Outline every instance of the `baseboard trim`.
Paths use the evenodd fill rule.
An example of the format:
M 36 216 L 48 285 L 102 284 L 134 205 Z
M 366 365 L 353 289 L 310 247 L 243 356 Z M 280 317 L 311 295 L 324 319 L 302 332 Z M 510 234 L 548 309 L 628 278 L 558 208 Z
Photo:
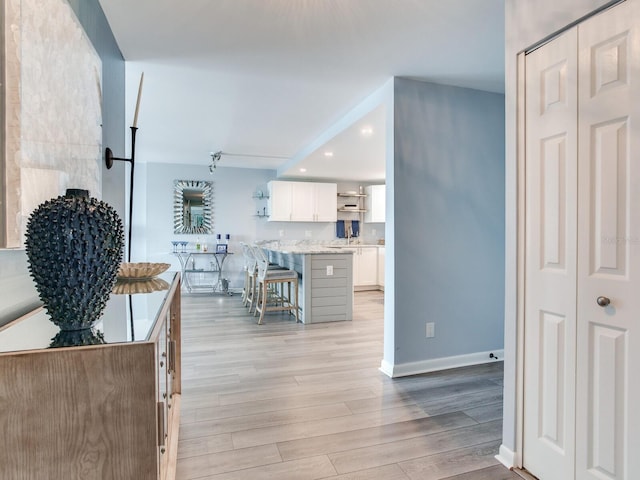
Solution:
M 512 469 L 515 467 L 515 452 L 508 448 L 504 445 L 500 445 L 499 452 L 495 457 L 499 462 L 507 468 Z
M 412 362 L 401 364 L 391 364 L 383 360 L 379 370 L 383 373 L 392 378 L 414 375 L 460 367 L 490 363 L 497 361 L 502 361 L 505 351 L 501 349 L 462 355 L 432 359 L 416 362 Z M 491 353 L 494 357 L 490 358 Z
M 382 359 L 381 364 L 379 370 L 386 375 L 392 378 L 393 378 L 393 366 L 389 363 Z

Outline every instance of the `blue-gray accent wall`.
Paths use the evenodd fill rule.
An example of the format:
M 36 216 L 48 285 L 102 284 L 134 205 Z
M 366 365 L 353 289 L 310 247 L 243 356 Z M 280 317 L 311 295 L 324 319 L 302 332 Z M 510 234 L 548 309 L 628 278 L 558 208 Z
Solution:
M 503 349 L 504 291 L 504 95 L 399 78 L 394 85 L 394 158 L 393 173 L 394 265 L 394 365 Z M 435 337 L 426 339 L 425 322 L 435 322 Z
M 124 153 L 125 129 L 125 62 L 98 0 L 69 0 L 69 3 L 76 14 L 102 61 L 103 72 L 103 144 L 112 148 L 117 154 Z M 0 326 L 40 305 L 33 282 L 28 273 L 26 257 L 24 250 L 0 250 Z M 103 166 L 102 198 L 115 207 L 124 219 L 125 192 L 124 165 L 118 165 L 107 172 Z

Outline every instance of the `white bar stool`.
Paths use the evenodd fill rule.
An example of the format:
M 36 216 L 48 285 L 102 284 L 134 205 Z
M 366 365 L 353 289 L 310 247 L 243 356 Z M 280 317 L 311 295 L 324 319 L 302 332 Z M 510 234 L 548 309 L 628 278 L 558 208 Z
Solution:
M 262 249 L 258 247 L 254 249 L 257 266 L 257 293 L 256 308 L 254 316 L 260 313 L 258 324 L 262 324 L 265 312 L 276 311 L 288 311 L 293 313 L 298 323 L 298 273 L 292 270 L 282 268 L 276 269 L 270 269 L 268 258 Z M 284 294 L 285 290 L 283 285 L 287 284 L 287 295 Z M 280 286 L 280 292 L 275 288 L 270 288 Z M 292 302 L 292 293 L 294 298 Z

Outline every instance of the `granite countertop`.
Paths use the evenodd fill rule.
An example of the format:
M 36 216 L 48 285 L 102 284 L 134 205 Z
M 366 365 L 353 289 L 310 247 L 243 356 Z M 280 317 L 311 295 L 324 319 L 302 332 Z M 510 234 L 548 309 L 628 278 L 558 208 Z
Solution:
M 353 244 L 349 245 L 343 244 L 332 244 L 328 245 L 324 244 L 293 244 L 289 245 L 264 245 L 265 249 L 285 254 L 350 254 L 354 248 L 377 248 L 385 245 L 365 244 Z

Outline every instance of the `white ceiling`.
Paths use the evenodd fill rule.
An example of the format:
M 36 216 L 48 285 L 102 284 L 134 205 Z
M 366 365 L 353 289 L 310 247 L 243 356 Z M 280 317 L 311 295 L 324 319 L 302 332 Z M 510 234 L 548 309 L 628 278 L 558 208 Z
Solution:
M 384 173 L 384 107 L 376 109 L 325 144 L 321 142 L 350 111 L 395 75 L 503 93 L 504 65 L 504 0 L 187 0 L 99 0 L 127 63 L 127 117 L 131 124 L 141 71 L 145 73 L 139 116 L 136 158 L 148 162 L 179 162 L 208 165 L 210 151 L 224 151 L 220 166 L 230 166 L 275 169 L 287 163 L 286 176 L 359 180 L 374 180 Z M 364 136 L 361 131 L 364 126 L 372 127 L 372 135 Z M 326 149 L 335 152 L 333 157 L 324 156 Z M 307 172 L 298 172 L 305 165 Z

